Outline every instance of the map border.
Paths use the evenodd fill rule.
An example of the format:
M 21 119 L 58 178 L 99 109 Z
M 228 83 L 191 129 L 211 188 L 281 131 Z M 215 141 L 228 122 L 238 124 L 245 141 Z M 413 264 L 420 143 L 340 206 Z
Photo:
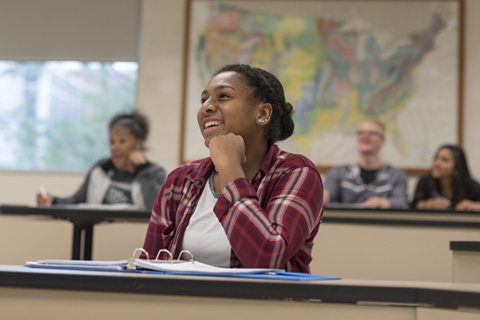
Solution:
M 211 2 L 211 0 L 186 0 L 185 21 L 184 46 L 182 82 L 181 111 L 181 119 L 180 128 L 181 132 L 179 154 L 179 158 L 181 165 L 194 159 L 186 159 L 186 150 L 190 147 L 187 144 L 187 115 L 189 110 L 188 101 L 188 78 L 189 68 L 195 67 L 189 65 L 190 49 L 190 31 L 193 15 L 198 15 L 198 12 L 192 12 L 192 6 L 193 2 Z M 448 2 L 456 3 L 458 7 L 458 14 L 457 18 L 458 32 L 457 38 L 458 44 L 458 50 L 457 57 L 452 57 L 457 59 L 457 76 L 458 82 L 456 88 L 456 94 L 458 98 L 457 105 L 452 107 L 457 109 L 457 132 L 456 143 L 461 147 L 463 143 L 463 102 L 464 98 L 463 85 L 464 61 L 463 57 L 464 53 L 464 15 L 465 5 L 464 0 L 402 0 L 405 2 L 435 2 L 439 3 Z M 400 164 L 398 167 L 405 170 L 409 174 L 426 174 L 430 167 L 402 167 Z M 328 165 L 321 165 L 316 163 L 315 159 L 312 159 L 321 173 L 328 170 L 338 164 Z M 304 1 L 312 2 L 313 1 L 330 1 L 328 0 L 263 0 L 274 2 L 293 2 L 298 3 Z M 367 2 L 364 0 L 337 0 L 334 2 L 340 6 L 345 6 L 346 2 Z M 219 3 L 244 2 L 249 3 L 253 0 L 222 0 L 214 1 Z M 370 2 L 391 2 L 394 0 L 367 0 Z M 198 97 L 198 92 L 194 94 Z

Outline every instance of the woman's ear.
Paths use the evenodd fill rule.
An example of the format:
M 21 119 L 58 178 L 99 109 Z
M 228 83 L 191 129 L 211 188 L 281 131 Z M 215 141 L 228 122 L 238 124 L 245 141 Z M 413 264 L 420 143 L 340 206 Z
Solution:
M 269 103 L 263 103 L 259 105 L 259 106 L 257 118 L 257 122 L 260 124 L 264 124 L 268 122 L 271 118 L 271 117 L 273 110 L 272 105 Z
M 144 147 L 143 146 L 144 140 L 142 139 L 137 139 L 136 145 L 136 149 L 139 150 L 143 150 Z

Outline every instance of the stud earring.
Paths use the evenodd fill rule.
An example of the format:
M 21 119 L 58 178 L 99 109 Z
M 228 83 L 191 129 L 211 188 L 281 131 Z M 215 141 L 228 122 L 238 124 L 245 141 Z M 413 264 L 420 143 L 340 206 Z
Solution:
M 267 119 L 263 119 L 265 120 L 261 119 L 258 119 L 258 123 L 265 123 L 269 120 Z

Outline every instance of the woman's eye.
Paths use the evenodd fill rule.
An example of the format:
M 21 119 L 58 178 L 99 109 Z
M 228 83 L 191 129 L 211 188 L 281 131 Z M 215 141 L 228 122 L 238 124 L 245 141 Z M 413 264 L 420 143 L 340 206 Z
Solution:
M 229 95 L 225 93 L 222 93 L 218 96 L 221 98 L 228 98 L 229 96 Z

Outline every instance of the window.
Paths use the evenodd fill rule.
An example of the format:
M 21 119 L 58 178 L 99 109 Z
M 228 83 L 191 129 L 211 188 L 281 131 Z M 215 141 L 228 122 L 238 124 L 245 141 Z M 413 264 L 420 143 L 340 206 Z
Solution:
M 2 146 L 0 161 L 0 170 L 40 170 L 85 171 L 101 158 L 109 155 L 109 146 L 108 123 L 112 116 L 120 112 L 130 112 L 134 109 L 138 66 L 136 62 L 90 62 L 68 61 L 0 61 L 0 146 Z

